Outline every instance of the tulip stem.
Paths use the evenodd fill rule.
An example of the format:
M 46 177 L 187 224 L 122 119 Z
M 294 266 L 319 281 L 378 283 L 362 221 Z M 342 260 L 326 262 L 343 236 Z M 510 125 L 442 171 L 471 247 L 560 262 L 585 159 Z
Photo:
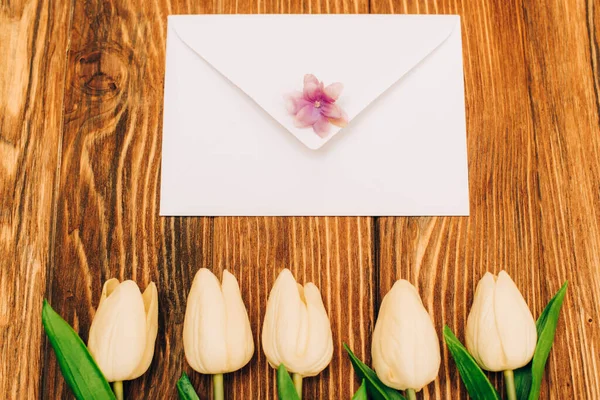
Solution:
M 405 391 L 406 397 L 407 395 L 408 400 L 416 400 L 416 393 L 414 389 L 408 389 Z
M 213 400 L 223 400 L 224 398 L 223 374 L 214 374 L 212 378 L 213 378 Z
M 296 391 L 300 400 L 302 400 L 302 382 L 303 378 L 302 375 L 298 374 L 299 373 L 294 373 L 293 376 L 293 380 Z
M 117 400 L 122 400 L 124 399 L 123 390 L 123 382 L 121 381 L 117 381 L 113 382 L 113 389 L 115 396 Z
M 506 370 L 505 372 L 504 370 L 505 385 L 507 393 L 507 399 L 510 400 L 515 400 L 517 399 L 514 378 L 514 374 L 512 370 Z

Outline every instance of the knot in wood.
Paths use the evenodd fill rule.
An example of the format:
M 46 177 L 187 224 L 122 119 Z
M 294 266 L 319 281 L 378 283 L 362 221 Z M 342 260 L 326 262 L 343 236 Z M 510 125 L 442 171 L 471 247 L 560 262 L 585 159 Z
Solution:
M 85 50 L 77 54 L 75 58 L 75 71 L 79 89 L 85 93 L 94 97 L 111 98 L 120 93 L 125 86 L 128 75 L 128 67 L 130 64 L 117 48 L 109 47 Z

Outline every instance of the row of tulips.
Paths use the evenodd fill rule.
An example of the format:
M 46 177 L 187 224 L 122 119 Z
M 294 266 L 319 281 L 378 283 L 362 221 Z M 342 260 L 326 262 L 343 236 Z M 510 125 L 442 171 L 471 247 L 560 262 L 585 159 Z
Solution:
M 245 366 L 254 354 L 254 342 L 249 319 L 236 278 L 225 269 L 221 283 L 209 269 L 203 268 L 197 272 L 188 296 L 183 331 L 183 342 L 186 360 L 193 369 L 199 373 L 213 375 L 213 398 L 223 399 L 223 374 L 235 371 Z M 108 382 L 112 382 L 117 398 L 122 398 L 122 381 L 135 379 L 143 374 L 151 364 L 157 334 L 158 308 L 156 284 L 151 283 L 142 294 L 135 282 L 110 279 L 104 285 L 99 305 L 91 325 L 88 343 L 89 351 Z M 268 300 L 262 333 L 263 350 L 270 365 L 276 368 L 282 364 L 291 372 L 300 392 L 302 378 L 315 376 L 328 366 L 333 356 L 333 343 L 330 322 L 318 288 L 312 282 L 302 286 L 298 284 L 289 270 L 284 268 L 279 275 L 272 289 Z
M 142 294 L 135 282 L 110 279 L 104 285 L 98 308 L 91 324 L 87 349 L 73 330 L 45 303 L 43 317 L 44 326 L 57 355 L 62 372 L 77 398 L 123 398 L 123 381 L 135 379 L 145 373 L 152 361 L 158 326 L 158 290 L 152 282 Z M 480 368 L 490 371 L 504 371 L 508 399 L 532 399 L 534 375 L 530 362 L 539 351 L 545 366 L 566 285 L 546 308 L 541 334 L 552 337 L 542 350 L 537 344 L 540 329 L 520 292 L 508 274 L 502 271 L 497 277 L 487 272 L 478 284 L 466 328 L 466 350 L 446 326 L 444 337 L 469 393 L 476 399 L 501 398 Z M 406 280 L 398 280 L 383 299 L 372 337 L 373 371 L 346 348 L 357 373 L 364 381 L 354 398 L 395 399 L 414 399 L 420 390 L 436 379 L 441 363 L 439 339 L 433 323 L 415 287 Z M 329 365 L 334 351 L 331 326 L 319 289 L 312 283 L 298 284 L 289 270 L 284 268 L 276 279 L 269 296 L 262 329 L 262 347 L 269 364 L 278 370 L 278 393 L 281 400 L 302 399 L 302 378 L 316 376 Z M 252 358 L 255 348 L 249 319 L 236 278 L 225 269 L 221 283 L 209 269 L 203 268 L 197 272 L 188 296 L 183 331 L 183 342 L 186 360 L 196 372 L 213 375 L 213 400 L 224 399 L 223 375 L 244 367 Z M 185 373 L 177 385 L 182 399 L 198 399 Z M 519 369 L 516 384 L 513 371 Z M 107 382 L 114 383 L 111 392 Z

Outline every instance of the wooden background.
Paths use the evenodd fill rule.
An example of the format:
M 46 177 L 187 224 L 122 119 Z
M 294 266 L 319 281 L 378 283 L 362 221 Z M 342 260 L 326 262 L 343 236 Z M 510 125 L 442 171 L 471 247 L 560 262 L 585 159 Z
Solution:
M 203 266 L 232 270 L 239 278 L 257 342 L 256 354 L 247 368 L 226 377 L 227 399 L 274 399 L 274 375 L 261 351 L 259 331 L 269 289 L 279 268 L 290 267 L 300 280 L 313 280 L 321 289 L 331 317 L 336 351 L 331 365 L 320 377 L 305 380 L 306 399 L 347 399 L 358 386 L 341 345 L 344 340 L 368 363 L 370 335 L 381 299 L 398 277 L 416 283 L 440 333 L 446 322 L 463 338 L 466 318 L 476 283 L 485 271 L 507 270 L 519 285 L 536 316 L 565 279 L 571 282 L 550 359 L 541 399 L 600 399 L 600 5 L 592 0 L 420 0 L 213 0 L 140 0 L 124 1 L 0 0 L 0 378 L 0 395 L 5 399 L 71 398 L 41 328 L 40 315 L 44 296 L 86 338 L 103 281 L 113 276 L 136 280 L 143 288 L 151 279 L 158 284 L 160 300 L 159 335 L 152 368 L 139 379 L 125 385 L 128 399 L 170 399 L 176 397 L 175 381 L 185 369 L 201 394 L 209 389 L 209 379 L 191 371 L 183 358 L 182 331 L 185 301 L 195 270 Z M 192 13 L 370 13 L 449 13 L 462 15 L 467 108 L 471 211 L 470 218 L 158 218 L 166 15 Z M 424 398 L 451 399 L 467 397 L 445 346 L 439 379 L 424 390 Z

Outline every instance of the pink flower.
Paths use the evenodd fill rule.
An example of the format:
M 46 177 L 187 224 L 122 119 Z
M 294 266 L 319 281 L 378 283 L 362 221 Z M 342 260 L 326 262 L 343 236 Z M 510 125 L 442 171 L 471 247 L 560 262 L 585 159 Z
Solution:
M 304 77 L 304 88 L 302 93 L 298 91 L 291 94 L 286 97 L 286 105 L 289 113 L 294 116 L 295 125 L 300 128 L 312 127 L 315 133 L 324 138 L 329 132 L 331 124 L 341 127 L 346 127 L 348 120 L 346 113 L 335 103 L 343 89 L 342 83 L 333 83 L 325 87 L 313 74 L 306 74 Z

